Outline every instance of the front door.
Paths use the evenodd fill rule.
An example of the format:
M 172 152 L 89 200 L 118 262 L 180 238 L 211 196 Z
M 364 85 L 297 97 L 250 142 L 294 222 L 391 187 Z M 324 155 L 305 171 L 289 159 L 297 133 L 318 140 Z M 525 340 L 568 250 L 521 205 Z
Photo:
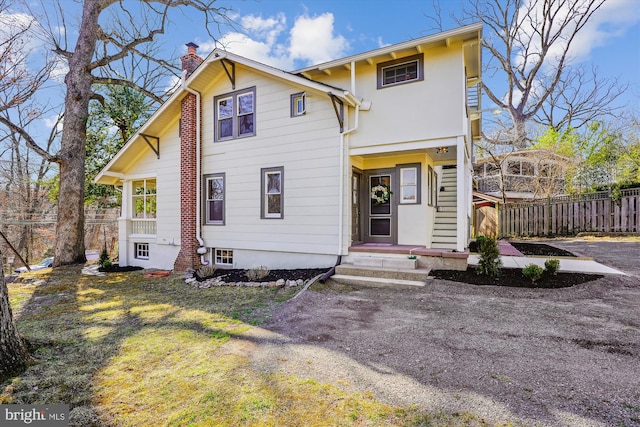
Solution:
M 391 244 L 395 243 L 396 233 L 396 222 L 392 188 L 393 190 L 394 169 L 379 169 L 377 170 L 367 171 L 365 175 L 365 186 L 367 197 L 366 209 L 365 242 L 376 243 L 386 243 Z

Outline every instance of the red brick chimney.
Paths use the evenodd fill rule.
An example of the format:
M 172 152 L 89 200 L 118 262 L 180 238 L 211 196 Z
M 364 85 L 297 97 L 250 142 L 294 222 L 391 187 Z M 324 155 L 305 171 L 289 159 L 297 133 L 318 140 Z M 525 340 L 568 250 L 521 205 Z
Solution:
M 197 250 L 199 246 L 196 236 L 198 224 L 196 220 L 198 207 L 196 193 L 199 189 L 197 187 L 197 164 L 198 160 L 196 147 L 199 142 L 197 138 L 197 125 L 202 122 L 198 120 L 197 115 L 200 110 L 197 104 L 198 98 L 193 93 L 189 93 L 181 100 L 180 143 L 180 195 L 181 244 L 179 253 L 174 264 L 174 271 L 183 271 L 189 268 L 196 268 L 200 265 Z M 187 78 L 204 60 L 195 54 L 198 46 L 193 43 L 187 43 L 188 53 L 181 57 L 182 63 L 182 69 L 187 71 Z
M 188 48 L 187 54 L 181 57 L 182 67 L 182 71 L 186 70 L 186 77 L 189 77 L 195 70 L 203 61 L 203 59 L 197 55 L 197 48 L 200 47 L 192 42 L 185 44 Z

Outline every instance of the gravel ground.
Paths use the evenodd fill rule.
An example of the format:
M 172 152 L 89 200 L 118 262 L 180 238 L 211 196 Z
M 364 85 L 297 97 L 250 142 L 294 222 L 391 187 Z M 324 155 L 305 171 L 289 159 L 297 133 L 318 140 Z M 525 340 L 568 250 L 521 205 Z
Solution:
M 281 371 L 332 383 L 348 391 L 372 392 L 378 399 L 391 404 L 408 405 L 415 404 L 426 410 L 470 411 L 493 423 L 513 421 L 528 425 L 563 426 L 640 426 L 640 243 L 550 241 L 546 242 L 629 272 L 629 277 L 610 276 L 570 288 L 556 289 L 531 289 L 478 286 L 433 279 L 426 287 L 415 289 L 352 288 L 330 283 L 324 286 L 315 284 L 297 298 L 281 306 L 268 324 L 252 329 L 229 350 L 249 354 L 256 368 Z

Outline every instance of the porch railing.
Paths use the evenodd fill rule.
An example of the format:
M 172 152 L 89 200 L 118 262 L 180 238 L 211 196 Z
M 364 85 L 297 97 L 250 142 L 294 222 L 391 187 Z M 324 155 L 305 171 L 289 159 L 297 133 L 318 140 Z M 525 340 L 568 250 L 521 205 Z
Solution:
M 148 235 L 156 235 L 156 219 L 131 219 L 131 234 Z

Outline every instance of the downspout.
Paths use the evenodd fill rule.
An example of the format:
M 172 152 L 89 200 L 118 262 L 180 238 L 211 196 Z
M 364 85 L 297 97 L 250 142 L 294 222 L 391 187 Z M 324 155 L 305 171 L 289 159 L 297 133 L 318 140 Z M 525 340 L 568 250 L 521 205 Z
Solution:
M 354 101 L 355 107 L 355 118 L 353 127 L 344 131 L 340 135 L 340 168 L 339 207 L 339 226 L 338 255 L 340 256 L 344 255 L 342 250 L 343 246 L 343 229 L 344 197 L 344 177 L 345 145 L 348 150 L 348 145 L 343 137 L 358 129 L 359 121 L 359 114 L 361 103 L 353 94 L 355 93 L 355 62 L 351 61 L 351 93 L 346 95 L 346 97 L 350 97 Z
M 201 106 L 200 102 L 201 98 L 201 94 L 197 91 L 187 86 L 186 81 L 186 70 L 183 70 L 181 78 L 182 88 L 196 97 L 196 159 L 196 238 L 200 246 L 197 251 L 200 256 L 200 261 L 202 265 L 208 265 L 210 262 L 203 257 L 207 252 L 205 243 L 201 236 L 201 157 L 200 153 L 201 149 Z

